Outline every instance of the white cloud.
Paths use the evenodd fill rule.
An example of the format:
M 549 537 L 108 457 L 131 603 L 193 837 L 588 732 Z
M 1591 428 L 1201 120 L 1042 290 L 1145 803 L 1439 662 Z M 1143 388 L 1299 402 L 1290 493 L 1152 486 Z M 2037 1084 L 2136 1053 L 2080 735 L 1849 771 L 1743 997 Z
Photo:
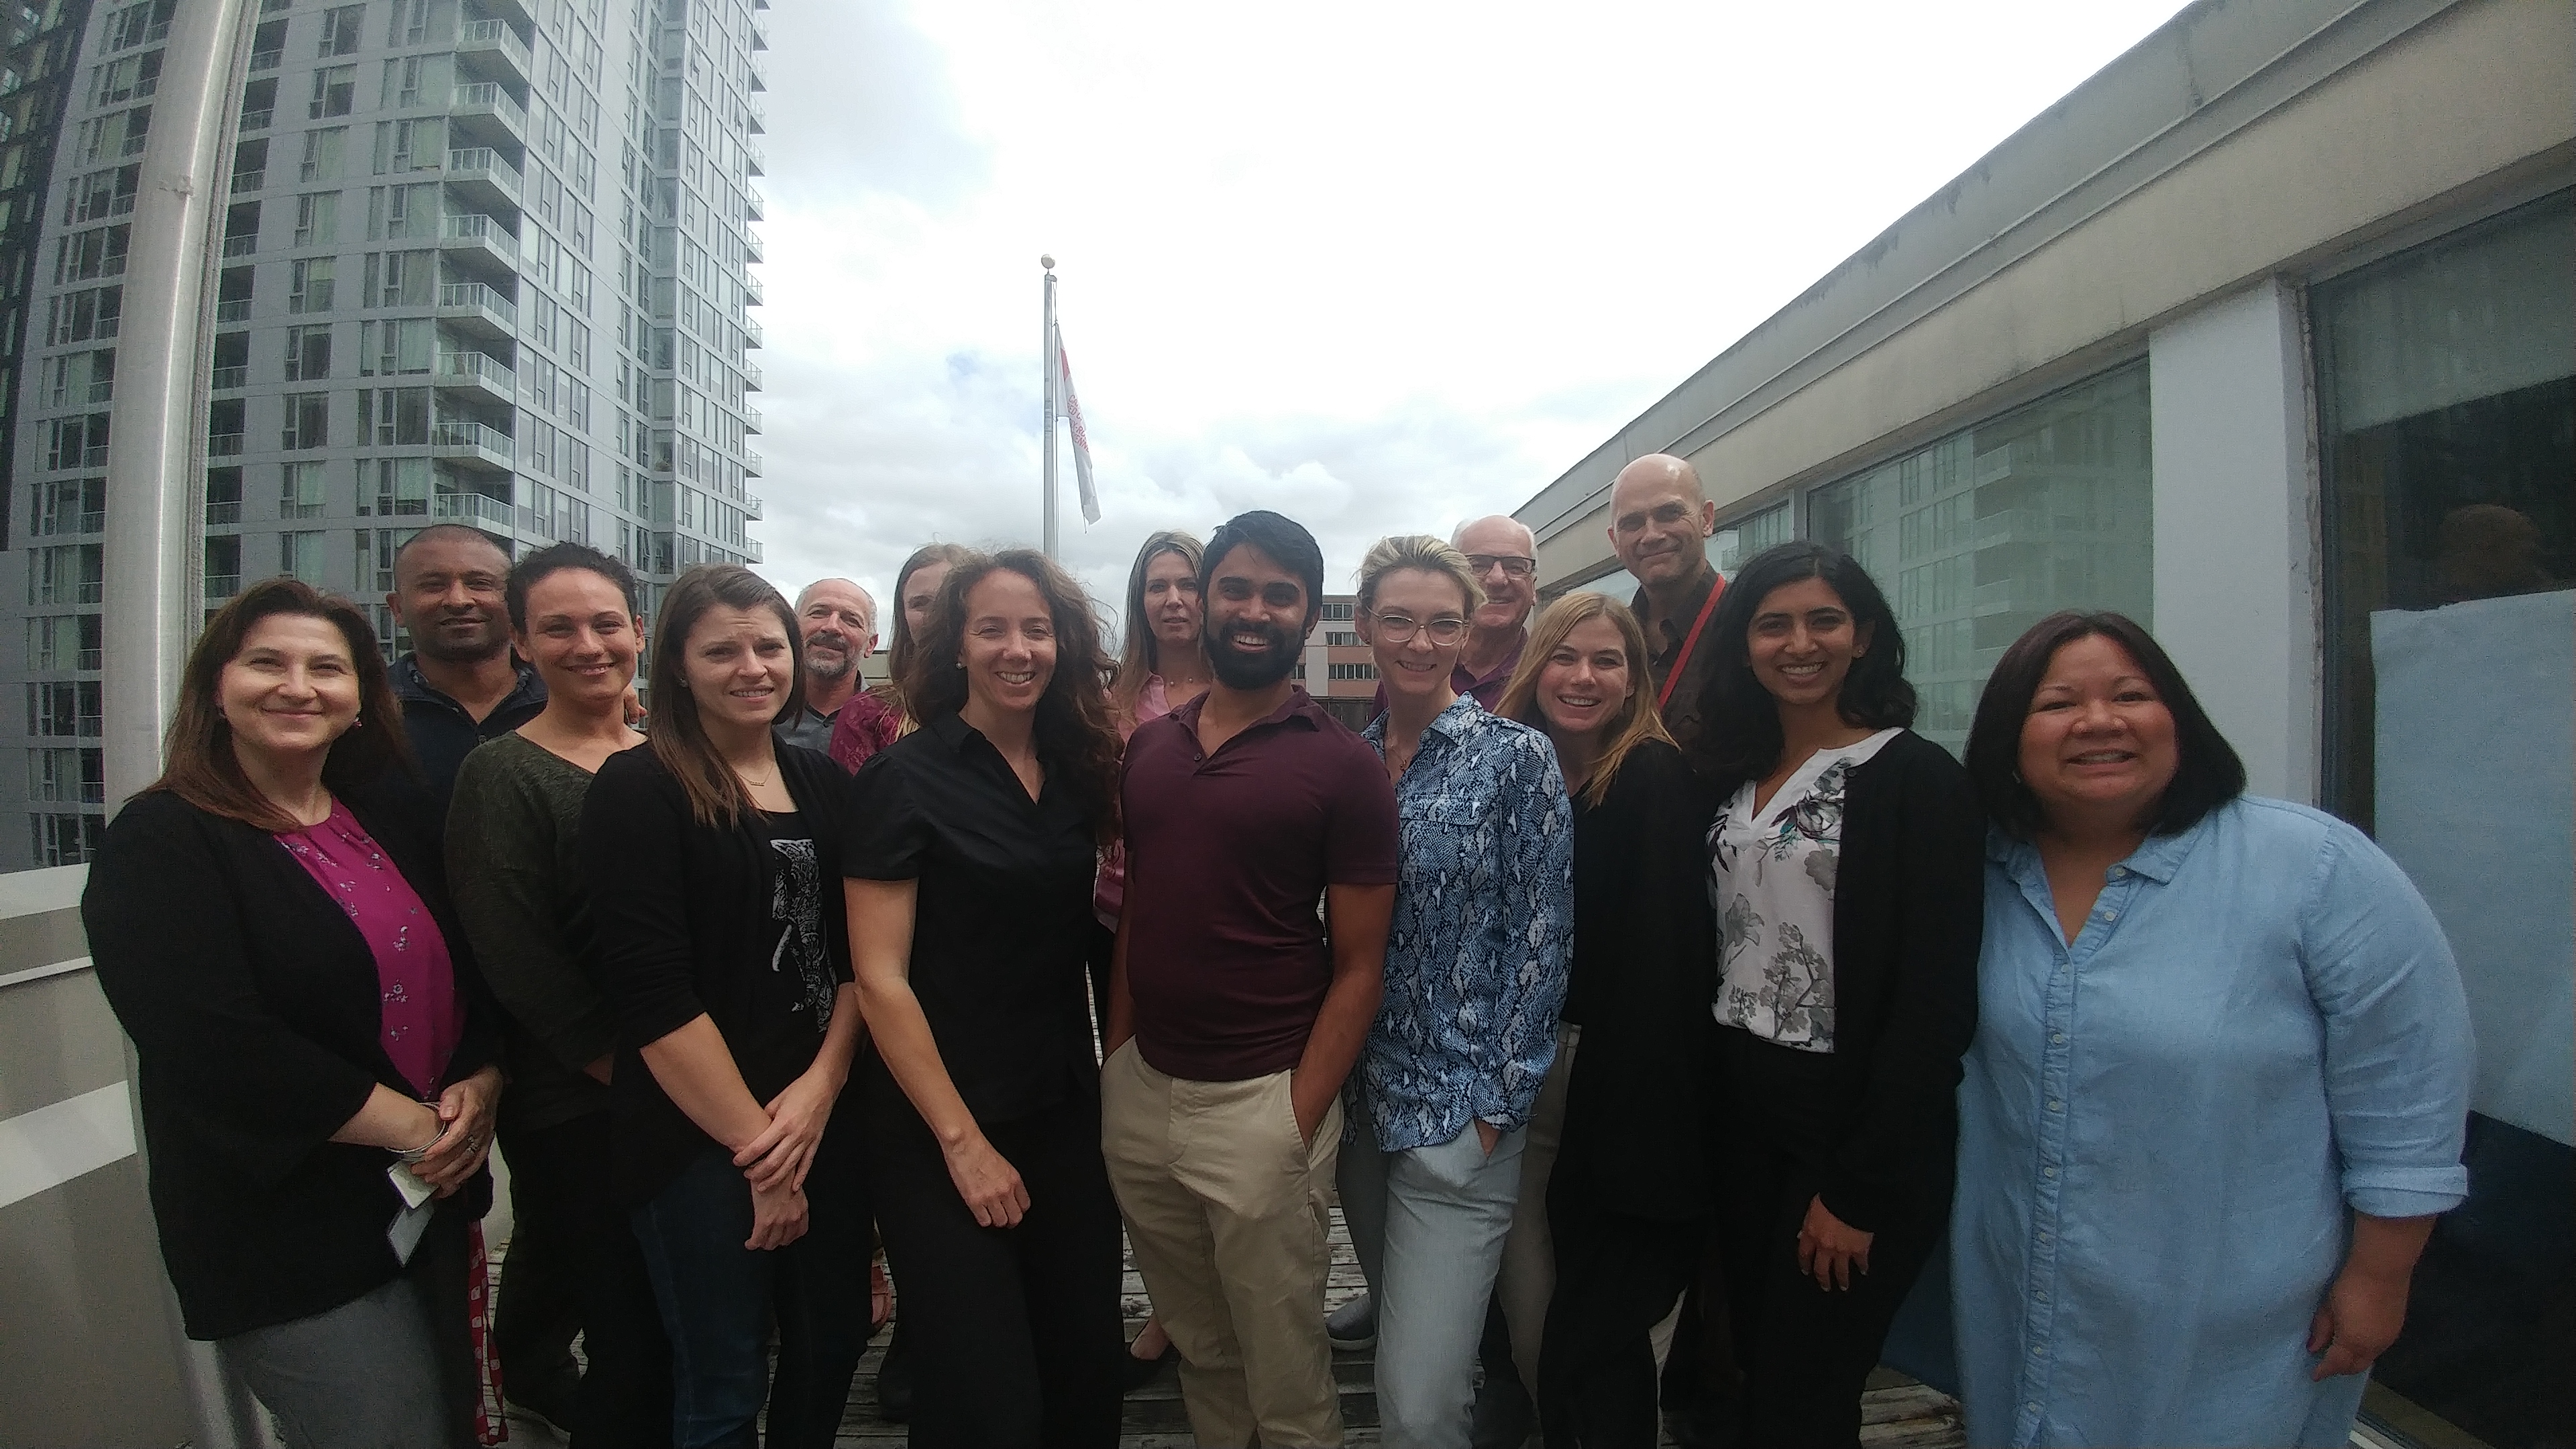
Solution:
M 766 574 L 790 588 L 823 573 L 851 573 L 879 590 L 920 541 L 1027 542 L 1037 537 L 1039 252 L 1060 259 L 1064 324 L 1099 465 L 1104 521 L 1084 529 L 1064 458 L 1064 555 L 1103 598 L 1115 596 L 1137 539 L 1158 526 L 1206 530 L 1242 507 L 1275 506 L 1316 530 L 1338 581 L 1372 538 L 1517 506 L 1640 410 L 2179 7 L 2175 0 L 2005 0 L 1965 7 L 1908 3 L 1523 6 L 1324 3 L 1286 9 L 1179 3 L 1038 4 L 1031 0 L 803 0 L 771 11 L 765 392 Z

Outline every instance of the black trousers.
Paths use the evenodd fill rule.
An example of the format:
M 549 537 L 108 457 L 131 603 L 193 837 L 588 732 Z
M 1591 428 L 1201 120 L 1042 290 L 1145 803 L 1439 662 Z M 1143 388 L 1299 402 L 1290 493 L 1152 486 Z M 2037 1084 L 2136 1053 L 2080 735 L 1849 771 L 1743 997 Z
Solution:
M 869 1102 L 869 1165 L 877 1220 L 902 1297 L 900 1310 L 916 1378 L 910 1442 L 919 1449 L 1115 1449 L 1123 1418 L 1120 1219 L 1101 1155 L 1099 1101 L 1087 1096 L 1022 1120 L 981 1124 L 989 1141 L 1022 1177 L 1031 1206 L 1017 1227 L 981 1228 L 954 1187 L 938 1144 L 907 1101 L 880 1085 L 891 1102 Z
M 1548 1449 L 1653 1449 L 1661 1435 L 1651 1331 L 1671 1310 L 1693 1278 L 1708 1231 L 1705 1221 L 1664 1222 L 1601 1210 L 1586 1194 L 1550 1193 L 1549 1216 L 1557 1278 L 1546 1316 L 1536 1398 Z
M 542 1397 L 522 1398 L 516 1384 L 553 1381 L 571 1368 L 570 1339 L 576 1329 L 581 1333 L 589 1369 L 579 1377 L 571 1427 L 575 1449 L 659 1449 L 672 1443 L 672 1357 L 645 1263 L 626 1213 L 611 1193 L 610 1114 L 598 1112 L 550 1127 L 512 1132 L 502 1143 L 510 1167 L 514 1228 L 495 1312 L 495 1346 L 512 1399 L 552 1409 Z
M 1861 1395 L 1892 1321 L 1946 1225 L 1952 1182 L 1945 1151 L 1940 1181 L 1923 1183 L 1911 1202 L 1874 1225 L 1868 1273 L 1854 1272 L 1849 1290 L 1827 1291 L 1797 1266 L 1796 1239 L 1835 1145 L 1825 1109 L 1832 1056 L 1783 1047 L 1736 1029 L 1720 1029 L 1717 1055 L 1724 1101 L 1732 1104 L 1713 1145 L 1718 1223 L 1737 1362 L 1743 1371 L 1741 1443 L 1768 1446 L 1857 1446 Z
M 1087 967 L 1095 1014 L 1095 1042 L 1105 1039 L 1109 1006 L 1110 980 L 1114 957 L 1115 929 L 1100 925 L 1095 918 L 1091 923 L 1091 930 L 1087 940 Z

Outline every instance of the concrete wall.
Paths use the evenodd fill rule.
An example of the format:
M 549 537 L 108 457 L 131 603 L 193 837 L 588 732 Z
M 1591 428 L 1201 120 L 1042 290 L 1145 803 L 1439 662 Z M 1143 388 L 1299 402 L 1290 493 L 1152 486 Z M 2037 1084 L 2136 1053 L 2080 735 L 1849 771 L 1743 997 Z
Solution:
M 2026 396 L 2145 350 L 2155 329 L 2274 275 L 2298 277 L 2321 260 L 2445 212 L 2576 170 L 2576 8 L 2527 0 L 2271 0 L 2259 5 L 2207 0 L 2115 62 L 1635 421 L 1518 511 L 1539 532 L 1543 578 L 1585 577 L 1606 565 L 1607 483 L 1625 459 L 1663 449 L 1690 455 L 1724 509 L 1837 476 Z

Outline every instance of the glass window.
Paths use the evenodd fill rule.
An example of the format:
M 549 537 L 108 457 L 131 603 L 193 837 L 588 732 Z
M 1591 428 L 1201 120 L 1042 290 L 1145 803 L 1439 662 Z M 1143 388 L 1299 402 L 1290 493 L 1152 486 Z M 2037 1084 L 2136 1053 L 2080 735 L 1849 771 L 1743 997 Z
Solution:
M 2576 194 L 2561 193 L 2311 290 L 2322 443 L 2328 686 L 2323 787 L 2327 806 L 2373 832 L 2441 919 L 2467 990 L 2478 1055 L 2467 1148 L 2471 1197 L 2439 1222 L 2415 1277 L 2406 1333 L 2379 1361 L 2364 1410 L 2424 1441 L 2530 1446 L 2561 1441 L 2573 1413 L 2564 1366 L 2576 1355 L 2576 1300 L 2565 1211 L 2576 1184 L 2576 1065 L 2570 1003 L 2576 939 L 2568 882 L 2576 867 L 2570 699 L 2576 691 L 2576 280 Z
M 2148 370 L 2140 360 L 1976 425 L 1852 478 L 1818 488 L 1809 495 L 1809 535 L 1858 559 L 1885 592 L 1905 631 L 1908 675 L 1920 694 L 1917 730 L 1957 752 L 1963 749 L 1978 693 L 2004 649 L 2044 615 L 2067 608 L 2115 610 L 2151 625 L 2153 537 Z
M 1776 545 L 1792 541 L 1794 537 L 1794 511 L 1790 502 L 1784 501 L 1762 511 L 1720 526 L 1709 540 L 1706 550 L 1709 560 L 1723 576 L 1731 577 L 1747 560 Z

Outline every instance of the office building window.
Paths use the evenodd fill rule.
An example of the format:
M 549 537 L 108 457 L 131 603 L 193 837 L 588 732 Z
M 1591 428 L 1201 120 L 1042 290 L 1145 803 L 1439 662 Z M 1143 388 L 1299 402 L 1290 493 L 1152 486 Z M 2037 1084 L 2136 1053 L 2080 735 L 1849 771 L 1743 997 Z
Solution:
M 297 215 L 293 244 L 298 247 L 329 244 L 337 240 L 338 191 L 304 194 L 296 198 Z
M 2151 625 L 2153 535 L 2148 372 L 2140 360 L 1965 429 L 1857 476 L 1815 489 L 1808 496 L 1809 536 L 1858 559 L 1886 593 L 1904 630 L 1909 676 L 1921 697 L 1916 729 L 1955 751 L 1961 749 L 1986 677 L 2006 647 L 2046 614 L 2065 608 L 2116 610 Z
M 27 683 L 28 717 L 27 735 L 39 738 L 96 738 L 100 736 L 102 687 L 99 681 L 45 681 Z
M 103 531 L 105 506 L 105 478 L 98 476 L 42 481 L 34 489 L 29 520 L 29 533 L 38 536 L 91 533 Z
M 28 798 L 32 801 L 51 803 L 104 803 L 103 750 L 96 748 L 64 747 L 42 747 L 28 750 Z
M 331 311 L 334 303 L 336 258 L 322 257 L 296 260 L 289 263 L 290 294 L 288 311 L 299 314 Z
M 279 534 L 279 572 L 297 577 L 307 583 L 319 586 L 325 582 L 323 556 L 326 534 L 321 531 L 294 531 Z
M 2569 701 L 2576 687 L 2576 222 L 2576 194 L 2564 192 L 2314 287 L 2309 297 L 2318 391 L 2327 601 L 2324 804 L 2373 833 L 2436 913 L 2458 963 L 2478 1047 L 2466 1146 L 2470 1199 L 2438 1222 L 2415 1274 L 2405 1333 L 2376 1363 L 2368 1408 L 2425 1442 L 2542 1445 L 2565 1433 L 2564 1366 L 2576 1347 L 2576 1296 L 2567 1265 L 2566 1188 L 2576 1168 L 2576 1032 L 2567 984 L 2576 963 L 2576 922 L 2567 882 L 2576 862 L 2576 777 Z
M 309 120 L 349 115 L 353 108 L 356 74 L 356 66 L 338 66 L 317 69 L 314 73 L 312 95 L 308 108 Z
M 28 668 L 37 672 L 98 671 L 102 662 L 103 616 L 92 613 L 75 615 L 39 615 L 28 618 Z
M 317 381 L 326 379 L 331 375 L 332 355 L 332 328 L 327 324 L 290 327 L 285 332 L 284 359 L 284 378 L 288 381 Z
M 241 581 L 241 539 L 237 534 L 206 537 L 204 545 L 203 593 L 210 607 L 239 593 Z
M 410 458 L 366 460 L 359 463 L 361 483 L 357 510 L 361 515 L 392 516 L 423 516 L 429 513 L 433 482 L 431 461 L 426 458 Z
M 361 45 L 360 31 L 365 11 L 364 4 L 330 8 L 323 12 L 317 50 L 318 57 L 329 57 L 354 53 Z
M 1731 577 L 1746 561 L 1767 549 L 1794 540 L 1794 510 L 1790 503 L 1785 501 L 1721 525 L 1712 536 L 1706 547 L 1708 559 L 1724 576 Z
M 28 550 L 27 603 L 32 606 L 57 606 L 101 603 L 103 598 L 103 545 L 94 543 L 40 547 Z
M 103 838 L 105 821 L 102 815 L 37 812 L 30 815 L 34 859 L 39 867 L 80 864 L 91 858 Z
M 284 418 L 281 436 L 281 449 L 291 451 L 323 448 L 328 446 L 328 392 L 286 394 L 283 400 Z
M 325 504 L 325 465 L 319 461 L 281 464 L 280 515 L 282 519 L 308 519 L 322 516 Z

